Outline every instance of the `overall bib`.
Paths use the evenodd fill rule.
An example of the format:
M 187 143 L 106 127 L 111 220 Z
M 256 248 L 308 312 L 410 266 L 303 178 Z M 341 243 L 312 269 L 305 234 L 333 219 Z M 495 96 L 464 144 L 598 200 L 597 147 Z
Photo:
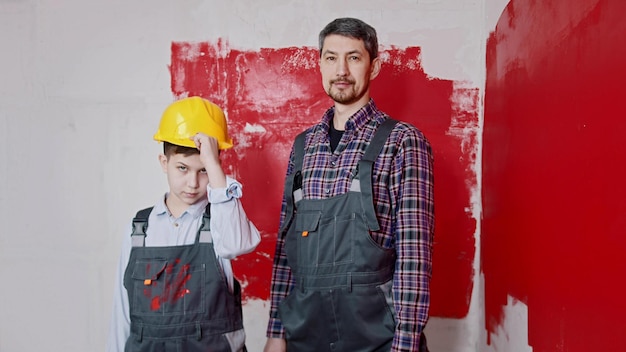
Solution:
M 238 282 L 234 279 L 234 292 L 230 293 L 216 258 L 210 233 L 209 205 L 204 215 L 194 244 L 178 246 L 156 247 L 145 247 L 145 237 L 151 207 L 140 211 L 133 220 L 132 247 L 128 266 L 125 271 L 124 284 L 128 293 L 131 322 L 130 335 L 125 347 L 125 352 L 166 352 L 187 352 L 196 351 L 231 352 L 231 347 L 224 333 L 242 329 L 241 290 Z
M 285 188 L 294 198 L 287 201 L 287 209 L 285 249 L 296 285 L 279 306 L 279 314 L 286 332 L 287 350 L 299 352 L 314 351 L 331 351 L 354 352 L 389 351 L 395 333 L 395 314 L 392 298 L 392 285 L 396 257 L 395 250 L 383 248 L 373 241 L 369 232 L 379 229 L 373 203 L 371 177 L 373 165 L 396 121 L 388 119 L 379 127 L 358 164 L 358 174 L 352 181 L 351 190 L 347 193 L 326 199 L 302 199 L 299 179 L 304 149 L 303 134 L 296 139 L 295 173 L 286 182 Z

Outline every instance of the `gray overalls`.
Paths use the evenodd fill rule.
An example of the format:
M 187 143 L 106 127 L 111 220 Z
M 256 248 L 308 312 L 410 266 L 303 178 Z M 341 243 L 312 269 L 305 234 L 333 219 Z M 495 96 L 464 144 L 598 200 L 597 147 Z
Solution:
M 160 351 L 175 352 L 208 351 L 231 352 L 231 348 L 223 333 L 243 329 L 242 318 L 240 284 L 234 279 L 234 293 L 230 293 L 225 279 L 217 262 L 210 233 L 210 225 L 209 206 L 207 206 L 195 243 L 190 245 L 159 247 L 145 247 L 145 240 L 148 218 L 152 208 L 148 208 L 138 212 L 133 222 L 132 245 L 129 262 L 125 272 L 124 283 L 128 293 L 131 322 L 130 335 L 125 347 L 125 351 L 155 352 Z
M 371 182 L 373 165 L 396 122 L 388 118 L 379 127 L 358 164 L 357 175 L 352 181 L 351 190 L 347 193 L 326 199 L 302 199 L 301 176 L 304 148 L 304 133 L 298 136 L 295 143 L 295 172 L 285 182 L 285 193 L 294 196 L 287 199 L 285 252 L 295 280 L 295 287 L 279 306 L 279 314 L 286 332 L 287 348 L 288 352 L 325 351 L 358 352 L 363 351 L 389 351 L 395 332 L 395 312 L 391 294 L 396 257 L 395 249 L 384 249 L 372 240 L 369 231 L 378 231 L 379 227 L 374 207 Z

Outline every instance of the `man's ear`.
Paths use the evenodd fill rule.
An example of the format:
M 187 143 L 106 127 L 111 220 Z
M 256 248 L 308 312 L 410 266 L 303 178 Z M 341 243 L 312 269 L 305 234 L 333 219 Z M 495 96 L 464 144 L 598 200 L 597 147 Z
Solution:
M 159 154 L 158 159 L 164 173 L 167 173 L 167 165 L 168 159 L 166 155 L 164 154 Z
M 372 80 L 376 78 L 380 72 L 381 68 L 381 62 L 379 56 L 372 61 L 371 66 L 370 80 Z

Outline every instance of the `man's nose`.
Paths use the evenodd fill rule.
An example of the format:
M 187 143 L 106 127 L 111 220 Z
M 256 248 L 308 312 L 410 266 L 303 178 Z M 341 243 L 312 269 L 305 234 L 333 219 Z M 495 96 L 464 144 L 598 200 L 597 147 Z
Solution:
M 349 72 L 347 61 L 345 59 L 343 60 L 338 60 L 337 65 L 337 73 L 336 71 L 337 76 L 347 76 Z

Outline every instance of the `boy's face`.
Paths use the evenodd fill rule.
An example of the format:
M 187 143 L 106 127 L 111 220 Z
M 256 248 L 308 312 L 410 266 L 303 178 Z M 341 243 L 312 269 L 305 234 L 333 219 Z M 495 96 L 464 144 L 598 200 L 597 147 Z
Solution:
M 205 168 L 200 159 L 200 154 L 187 155 L 181 154 L 172 154 L 168 157 L 162 154 L 158 156 L 163 170 L 167 175 L 169 190 L 169 195 L 166 204 L 172 213 L 183 211 L 190 205 L 194 204 L 201 200 L 206 198 L 208 178 Z

